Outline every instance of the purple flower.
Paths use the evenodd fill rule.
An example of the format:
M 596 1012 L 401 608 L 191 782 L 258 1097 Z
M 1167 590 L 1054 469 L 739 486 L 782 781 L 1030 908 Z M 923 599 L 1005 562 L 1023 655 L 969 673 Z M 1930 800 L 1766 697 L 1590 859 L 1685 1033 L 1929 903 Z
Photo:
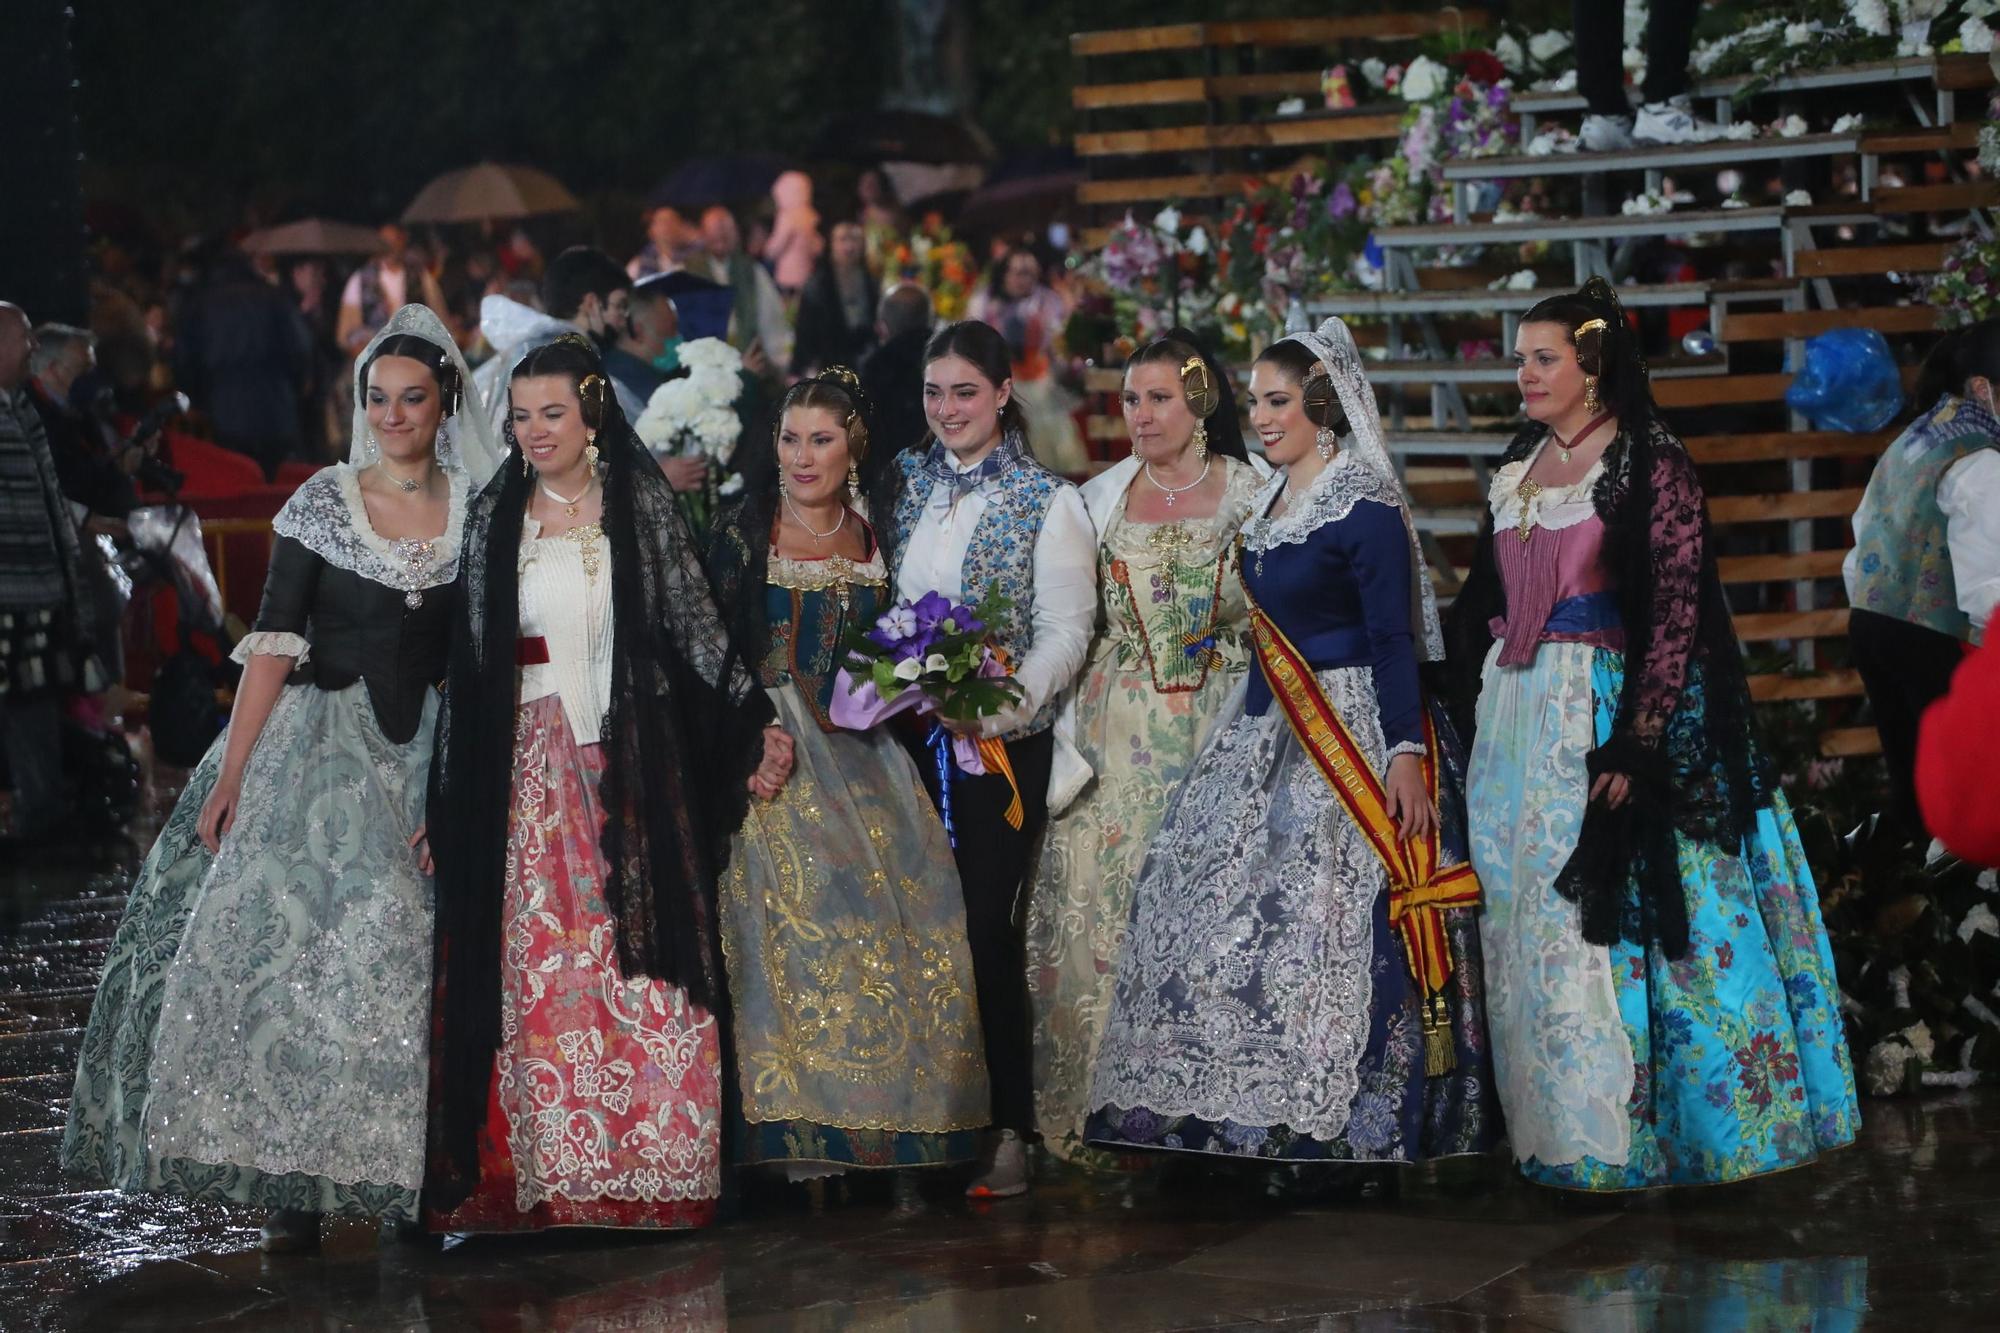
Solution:
M 1358 206 L 1354 192 L 1345 180 L 1337 183 L 1327 198 L 1326 209 L 1328 217 L 1335 220 L 1344 219 L 1355 214 Z
M 869 641 L 886 650 L 895 650 L 918 629 L 916 617 L 908 606 L 898 605 L 879 617 L 873 630 L 868 631 L 864 637 Z
M 1294 229 L 1303 230 L 1307 227 L 1310 221 L 1310 212 L 1308 203 L 1302 198 L 1298 201 L 1293 214 L 1292 225 Z

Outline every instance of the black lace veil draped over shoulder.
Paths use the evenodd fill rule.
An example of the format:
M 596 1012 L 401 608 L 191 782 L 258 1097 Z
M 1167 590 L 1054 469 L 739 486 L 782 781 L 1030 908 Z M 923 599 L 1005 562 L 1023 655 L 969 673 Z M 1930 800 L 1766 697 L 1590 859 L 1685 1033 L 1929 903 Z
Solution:
M 732 653 L 689 530 L 670 488 L 609 393 L 585 394 L 585 419 L 597 416 L 604 536 L 614 621 L 610 700 L 601 733 L 606 762 L 599 794 L 606 816 L 601 845 L 608 870 L 604 886 L 623 973 L 668 981 L 711 1009 L 723 1000 L 715 924 L 715 886 L 748 803 L 747 781 L 761 759 L 761 730 L 774 716 L 768 701 Z M 441 1023 L 435 1062 L 440 1107 L 432 1121 L 431 1206 L 449 1207 L 468 1196 L 477 1182 L 477 1141 L 487 1110 L 492 1063 L 501 1035 L 502 906 L 512 782 L 517 690 L 518 550 L 532 486 L 510 426 L 506 461 L 470 507 L 462 547 L 463 588 L 432 774 L 428 819 L 436 866 L 437 950 Z M 532 354 L 515 373 L 568 374 L 576 383 L 603 373 L 595 351 L 581 338 L 565 338 Z
M 1583 290 L 1523 319 L 1555 318 L 1575 328 L 1593 318 L 1606 322 L 1595 346 L 1579 340 L 1580 360 L 1588 351 L 1600 376 L 1600 394 L 1620 422 L 1593 493 L 1593 506 L 1606 529 L 1603 563 L 1616 584 L 1625 638 L 1623 683 L 1610 736 L 1588 756 L 1588 774 L 1623 773 L 1631 782 L 1631 798 L 1615 812 L 1599 800 L 1589 804 L 1575 849 L 1556 883 L 1557 891 L 1580 905 L 1582 933 L 1590 944 L 1657 943 L 1670 958 L 1685 956 L 1689 924 L 1674 833 L 1734 849 L 1751 830 L 1758 810 L 1772 804 L 1769 781 L 1756 742 L 1747 677 L 1716 563 L 1703 493 L 1686 446 L 1659 420 L 1636 339 L 1610 286 L 1595 278 Z M 1485 660 L 1494 641 L 1490 623 L 1506 614 L 1505 593 L 1494 556 L 1494 524 L 1488 510 L 1470 574 L 1446 621 L 1453 720 L 1470 743 Z M 1516 435 L 1501 465 L 1529 458 L 1549 431 L 1532 422 Z

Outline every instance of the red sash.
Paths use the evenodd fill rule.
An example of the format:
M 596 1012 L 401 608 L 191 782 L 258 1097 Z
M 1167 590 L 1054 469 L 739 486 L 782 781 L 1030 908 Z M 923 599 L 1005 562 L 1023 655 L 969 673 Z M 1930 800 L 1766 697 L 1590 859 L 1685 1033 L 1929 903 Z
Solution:
M 1442 865 L 1437 830 L 1420 840 L 1402 841 L 1387 811 L 1385 787 L 1319 685 L 1312 667 L 1251 597 L 1249 604 L 1251 630 L 1258 662 L 1299 743 L 1313 759 L 1352 820 L 1361 829 L 1389 874 L 1389 921 L 1400 936 L 1423 1013 L 1427 1077 L 1446 1073 L 1455 1063 L 1445 991 L 1454 967 L 1444 910 L 1476 906 L 1481 902 L 1479 880 L 1470 864 Z M 1430 800 L 1439 799 L 1435 726 L 1425 712 L 1423 772 Z

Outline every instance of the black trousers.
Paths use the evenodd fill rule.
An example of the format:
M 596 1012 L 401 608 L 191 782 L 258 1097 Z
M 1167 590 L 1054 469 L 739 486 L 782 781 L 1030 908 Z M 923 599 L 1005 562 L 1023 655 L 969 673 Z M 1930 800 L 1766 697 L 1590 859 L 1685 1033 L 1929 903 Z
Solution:
M 1019 786 L 1025 816 L 1021 830 L 1010 828 L 1003 815 L 1014 794 L 1004 776 L 954 774 L 951 797 L 956 840 L 955 859 L 963 887 L 969 943 L 991 1087 L 992 1124 L 1026 1134 L 1034 1129 L 1032 1094 L 1032 1020 L 1026 981 L 1025 938 L 1026 896 L 1036 848 L 1047 816 L 1047 789 L 1053 754 L 1053 734 L 1046 731 L 1007 744 L 1009 759 Z M 934 804 L 939 798 L 937 769 L 930 752 L 919 745 L 912 751 Z
M 1914 792 L 1914 765 L 1919 722 L 1926 708 L 1947 692 L 1953 673 L 1964 657 L 1960 640 L 1935 630 L 1858 608 L 1850 612 L 1849 637 L 1851 659 L 1862 679 L 1880 737 L 1890 776 L 1892 813 L 1911 837 L 1926 836 Z
M 1623 0 L 1572 0 L 1573 23 L 1578 89 L 1593 114 L 1623 116 L 1632 112 L 1623 84 L 1624 12 Z M 1652 0 L 1646 35 L 1647 73 L 1642 95 L 1647 103 L 1662 102 L 1687 91 L 1692 38 L 1701 0 Z

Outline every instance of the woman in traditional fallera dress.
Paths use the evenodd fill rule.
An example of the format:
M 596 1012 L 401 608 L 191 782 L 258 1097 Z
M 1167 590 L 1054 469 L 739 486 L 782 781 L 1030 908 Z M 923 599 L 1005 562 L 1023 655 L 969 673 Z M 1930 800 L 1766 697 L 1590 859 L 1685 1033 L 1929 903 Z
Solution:
M 1710 545 L 1702 491 L 1687 449 L 1659 420 L 1633 333 L 1610 287 L 1596 279 L 1576 295 L 1543 302 L 1523 319 L 1515 352 L 1528 424 L 1492 478 L 1488 529 L 1452 615 L 1452 659 L 1463 718 L 1477 714 L 1468 793 L 1473 859 L 1487 894 L 1481 924 L 1495 1068 L 1514 1153 L 1531 1181 L 1587 1191 L 1732 1181 L 1797 1165 L 1853 1140 L 1859 1117 L 1833 965 L 1808 867 L 1784 795 L 1771 784 L 1755 736 L 1746 676 Z
M 734 661 L 675 496 L 622 415 L 593 347 L 569 334 L 526 355 L 510 374 L 509 458 L 473 504 L 466 532 L 462 611 L 455 632 L 429 817 L 438 870 L 437 1030 L 427 1223 L 442 1231 L 518 1231 L 560 1226 L 679 1229 L 711 1221 L 722 1188 L 721 975 L 714 935 L 716 880 L 750 794 L 774 796 L 789 769 L 790 745 L 753 680 Z
M 956 602 L 977 604 L 995 587 L 1012 604 L 990 633 L 1022 692 L 1018 703 L 975 724 L 951 725 L 1003 743 L 1008 771 L 954 776 L 948 796 L 992 1096 L 993 1163 L 969 1188 L 974 1197 L 1006 1197 L 1028 1189 L 1024 1135 L 1033 1131 L 1031 1018 L 1025 976 L 1023 920 L 1034 846 L 1044 824 L 1052 771 L 1059 776 L 1081 761 L 1052 732 L 1059 700 L 1083 661 L 1096 611 L 1095 544 L 1088 514 L 1076 488 L 1033 461 L 1013 391 L 1006 344 L 995 330 L 974 320 L 941 327 L 926 346 L 922 395 L 932 436 L 927 448 L 898 455 L 889 524 L 897 594 L 912 601 L 934 591 Z M 945 796 L 927 754 L 919 767 L 934 802 Z
M 794 742 L 795 772 L 778 799 L 754 806 L 734 842 L 721 893 L 721 929 L 730 989 L 738 1098 L 746 1124 L 739 1159 L 780 1165 L 795 1179 L 846 1168 L 920 1167 L 969 1160 L 990 1113 L 962 891 L 944 829 L 910 758 L 888 729 L 845 731 L 829 716 L 851 628 L 870 626 L 889 607 L 888 557 L 865 518 L 857 469 L 871 442 L 857 375 L 843 366 L 793 385 L 780 409 L 775 445 L 758 440 L 745 452 L 745 497 L 719 517 L 709 563 L 719 605 L 729 610 L 736 650 L 750 663 Z M 915 1203 L 915 1176 L 897 1177 L 903 1203 Z
M 1422 696 L 1418 662 L 1442 656 L 1437 619 L 1401 488 L 1381 443 L 1374 399 L 1347 327 L 1332 319 L 1318 332 L 1276 342 L 1253 366 L 1251 421 L 1281 472 L 1260 491 L 1243 534 L 1241 576 L 1250 605 L 1254 663 L 1172 801 L 1140 871 L 1111 1007 L 1094 1070 L 1086 1138 L 1098 1146 L 1155 1148 L 1280 1162 L 1341 1161 L 1400 1162 L 1485 1150 L 1499 1140 L 1481 1001 L 1476 883 L 1464 863 L 1462 810 L 1453 733 Z
M 1083 669 L 1056 722 L 1090 767 L 1049 797 L 1052 811 L 1027 914 L 1028 982 L 1035 1020 L 1034 1085 L 1037 1125 L 1045 1147 L 1066 1159 L 1079 1159 L 1092 1063 L 1110 998 L 1140 864 L 1167 805 L 1248 664 L 1247 613 L 1236 568 L 1235 538 L 1264 479 L 1248 459 L 1227 370 L 1200 350 L 1193 334 L 1179 329 L 1139 350 L 1127 364 L 1122 406 L 1134 453 L 1082 487 L 1097 536 L 1103 611 Z
M 394 315 L 359 359 L 351 462 L 323 469 L 294 493 L 274 521 L 275 543 L 259 621 L 235 652 L 245 666 L 229 728 L 197 766 L 134 884 L 87 1027 L 62 1154 L 67 1168 L 125 1190 L 163 1190 L 274 1209 L 264 1237 L 267 1250 L 310 1246 L 322 1212 L 411 1219 L 422 1178 L 432 903 L 427 849 L 419 833 L 469 492 L 498 462 L 452 337 L 428 308 L 408 305 Z

